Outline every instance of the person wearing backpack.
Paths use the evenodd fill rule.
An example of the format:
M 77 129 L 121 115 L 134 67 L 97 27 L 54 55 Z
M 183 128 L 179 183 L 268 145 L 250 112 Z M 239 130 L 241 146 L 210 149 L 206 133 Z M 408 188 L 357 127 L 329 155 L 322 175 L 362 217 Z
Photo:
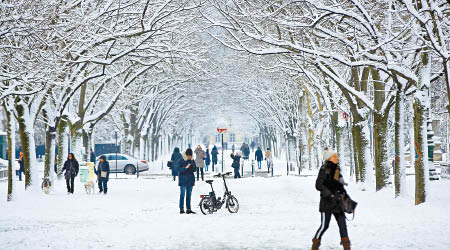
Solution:
M 240 165 L 240 161 L 241 157 L 237 151 L 236 154 L 233 154 L 233 152 L 230 156 L 233 160 L 232 167 L 234 170 L 234 179 L 241 178 L 240 171 L 239 173 Z
M 325 148 L 324 151 L 324 162 L 319 172 L 315 185 L 316 189 L 320 192 L 320 201 L 319 210 L 321 214 L 321 225 L 317 231 L 312 241 L 312 250 L 318 250 L 321 242 L 321 238 L 328 228 L 332 216 L 334 216 L 338 224 L 341 238 L 341 245 L 343 245 L 344 250 L 350 250 L 350 241 L 348 235 L 346 223 L 346 218 L 342 207 L 339 200 L 340 195 L 346 194 L 346 190 L 343 188 L 345 183 L 340 172 L 339 161 L 338 155 L 336 151 L 331 149 Z
M 97 174 L 98 180 L 99 193 L 101 194 L 102 192 L 106 195 L 108 190 L 107 183 L 109 179 L 110 169 L 110 167 L 108 161 L 106 161 L 106 157 L 103 155 L 102 155 L 99 160 L 99 163 L 96 171 L 94 168 L 95 174 Z
M 73 194 L 74 192 L 74 180 L 77 175 L 78 175 L 79 169 L 79 164 L 72 153 L 69 153 L 68 157 L 64 164 L 62 171 L 65 171 L 64 176 L 66 180 L 67 190 L 69 194 Z
M 172 170 L 173 181 L 176 181 L 176 176 L 180 175 L 178 173 L 178 172 L 181 166 L 181 165 L 183 158 L 182 154 L 180 153 L 180 149 L 177 147 L 175 147 L 171 157 L 170 166 L 171 172 Z
M 180 214 L 185 214 L 184 206 L 185 198 L 186 196 L 186 204 L 187 214 L 195 214 L 191 208 L 191 196 L 193 188 L 195 185 L 195 177 L 194 173 L 197 169 L 195 161 L 192 159 L 193 153 L 192 149 L 188 148 L 184 154 L 183 159 L 181 165 L 179 169 L 179 177 L 180 195 L 179 206 L 180 210 Z

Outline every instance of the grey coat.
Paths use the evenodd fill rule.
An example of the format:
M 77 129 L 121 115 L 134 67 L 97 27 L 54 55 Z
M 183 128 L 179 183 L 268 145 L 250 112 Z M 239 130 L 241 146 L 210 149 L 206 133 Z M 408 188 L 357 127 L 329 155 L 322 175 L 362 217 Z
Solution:
M 196 155 L 195 161 L 196 165 L 196 167 L 200 168 L 204 168 L 205 167 L 205 163 L 204 158 L 206 158 L 206 152 L 202 149 L 196 148 L 194 152 Z

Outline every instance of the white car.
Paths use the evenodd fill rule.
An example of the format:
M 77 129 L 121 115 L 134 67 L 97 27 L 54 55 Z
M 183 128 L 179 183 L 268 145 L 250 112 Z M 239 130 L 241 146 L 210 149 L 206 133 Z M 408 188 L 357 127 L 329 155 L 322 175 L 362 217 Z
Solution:
M 132 175 L 137 173 L 135 172 L 139 171 L 140 172 L 149 170 L 149 166 L 146 160 L 140 160 L 132 156 L 131 156 L 124 154 L 119 154 L 111 153 L 109 154 L 104 154 L 97 157 L 96 164 L 98 167 L 99 159 L 101 156 L 105 156 L 107 161 L 109 162 L 110 170 L 111 173 L 123 173 Z

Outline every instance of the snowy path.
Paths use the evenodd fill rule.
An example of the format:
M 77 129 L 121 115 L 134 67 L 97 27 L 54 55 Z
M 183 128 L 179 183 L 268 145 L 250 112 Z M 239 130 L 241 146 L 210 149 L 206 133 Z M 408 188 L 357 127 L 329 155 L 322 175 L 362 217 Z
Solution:
M 315 177 L 293 177 L 229 179 L 229 187 L 242 204 L 239 214 L 232 215 L 225 211 L 209 216 L 200 215 L 178 215 L 178 188 L 169 178 L 145 179 L 113 179 L 109 182 L 110 192 L 107 196 L 99 195 L 87 196 L 78 181 L 74 196 L 66 195 L 63 181 L 58 183 L 57 192 L 50 196 L 38 195 L 32 196 L 19 192 L 17 201 L 8 204 L 3 198 L 0 202 L 0 249 L 217 249 L 310 249 L 311 239 L 320 222 L 318 207 L 319 194 L 314 188 Z M 448 207 L 450 203 L 449 181 L 432 182 L 431 189 L 433 196 L 430 202 L 417 207 L 413 206 L 413 199 L 393 200 L 391 190 L 376 193 L 360 191 L 354 186 L 349 189 L 354 199 L 360 203 L 355 221 L 348 223 L 350 236 L 356 250 L 393 249 L 448 249 L 450 241 L 447 235 L 450 230 Z M 337 225 L 333 219 L 330 228 L 324 237 L 322 249 L 340 249 Z M 193 194 L 193 204 L 196 211 L 200 212 L 198 208 L 199 194 L 210 191 L 206 183 L 200 183 L 195 188 Z M 0 197 L 5 197 L 6 183 L 2 182 L 0 186 Z M 215 185 L 216 191 L 222 190 L 220 181 L 216 180 Z M 411 188 L 412 177 L 408 179 Z

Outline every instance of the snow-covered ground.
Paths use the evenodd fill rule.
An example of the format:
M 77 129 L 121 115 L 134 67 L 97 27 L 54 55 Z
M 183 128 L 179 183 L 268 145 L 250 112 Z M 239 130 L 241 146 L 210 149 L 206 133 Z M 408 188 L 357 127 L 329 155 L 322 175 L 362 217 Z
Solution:
M 152 175 L 142 176 L 138 179 L 119 175 L 120 179 L 109 180 L 109 195 L 87 195 L 77 178 L 74 196 L 66 194 L 64 180 L 57 182 L 54 194 L 48 195 L 25 192 L 21 182 L 14 202 L 6 202 L 6 182 L 0 182 L 0 249 L 188 249 L 311 249 L 311 240 L 321 220 L 318 210 L 319 194 L 314 187 L 315 176 L 268 177 L 260 171 L 255 178 L 249 177 L 237 180 L 228 179 L 229 188 L 239 200 L 241 206 L 238 214 L 229 214 L 226 210 L 204 217 L 197 206 L 200 194 L 209 192 L 209 185 L 199 181 L 194 189 L 192 204 L 197 215 L 180 215 L 178 207 L 179 187 L 165 174 L 157 175 L 156 168 L 151 171 Z M 362 191 L 352 182 L 348 189 L 353 198 L 359 203 L 355 220 L 347 224 L 353 248 L 359 250 L 410 249 L 449 249 L 450 215 L 450 181 L 444 180 L 431 182 L 429 202 L 419 206 L 414 206 L 413 193 L 413 176 L 408 176 L 409 197 L 394 199 L 392 188 L 380 192 Z M 330 228 L 325 234 L 321 249 L 341 249 L 337 225 L 333 218 Z M 222 194 L 222 184 L 220 179 L 215 179 L 214 188 Z M 280 163 L 280 169 L 286 166 Z

